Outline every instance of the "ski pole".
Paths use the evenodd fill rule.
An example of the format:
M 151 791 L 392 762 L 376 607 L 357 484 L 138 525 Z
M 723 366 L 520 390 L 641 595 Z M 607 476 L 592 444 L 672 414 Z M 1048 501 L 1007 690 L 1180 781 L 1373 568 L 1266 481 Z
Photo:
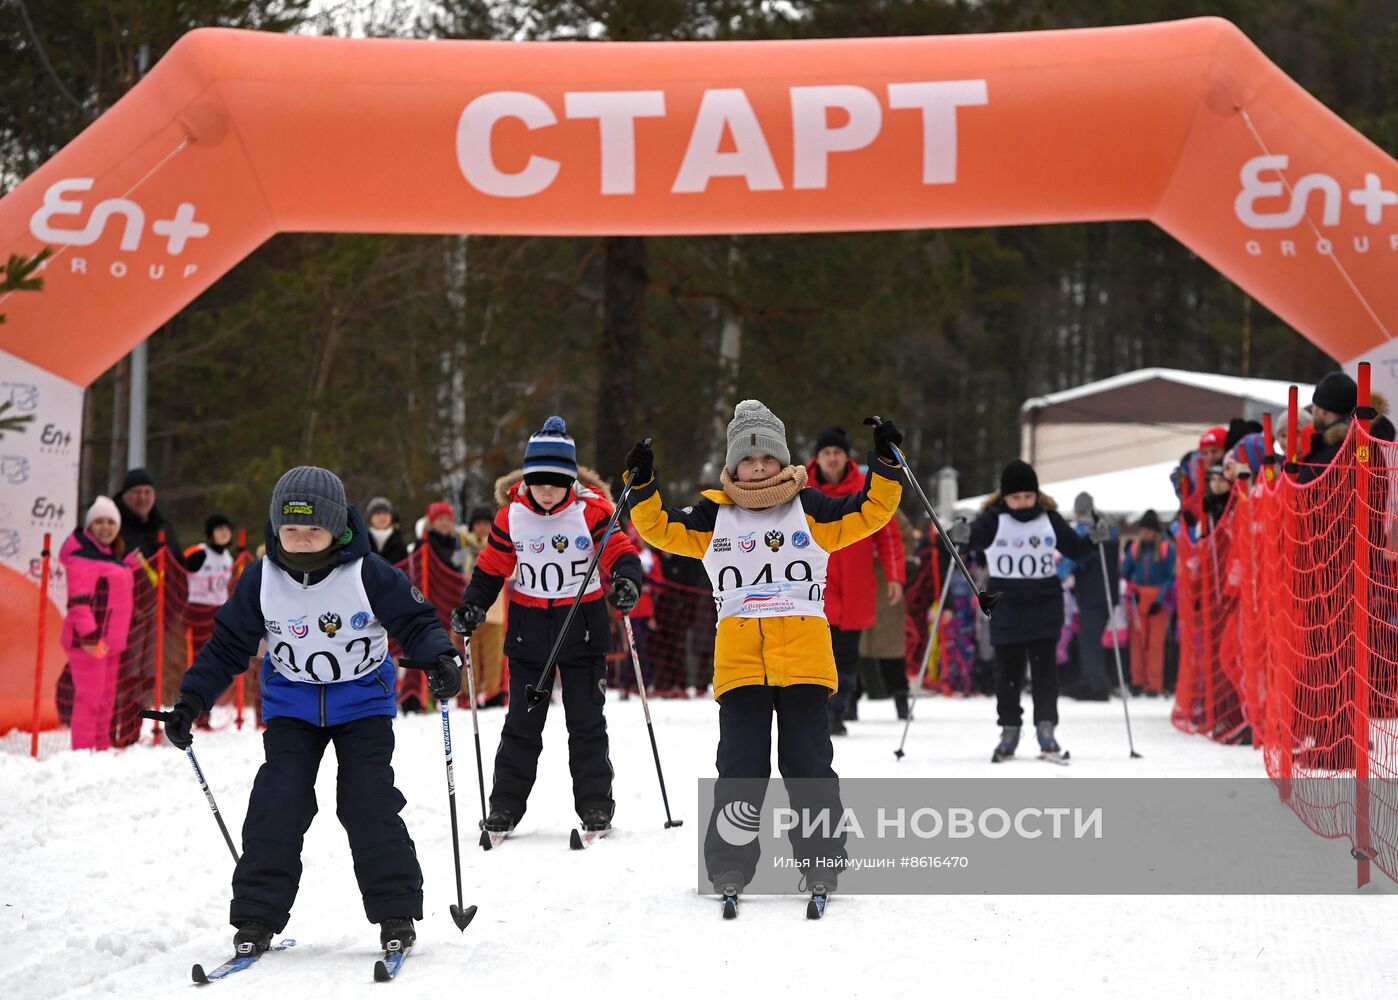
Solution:
M 195 755 L 191 745 L 183 749 L 193 769 L 215 819 L 235 863 L 239 862 L 240 858 Z M 138 717 L 168 724 L 175 713 L 150 710 L 141 710 Z
M 982 613 L 989 618 L 1002 596 L 1000 592 L 990 593 L 979 587 L 961 557 L 955 545 L 949 537 L 908 462 L 904 453 L 898 445 L 890 445 L 899 464 L 906 473 L 907 478 L 913 487 L 932 523 L 940 540 L 949 553 L 956 566 L 977 597 L 977 601 Z M 878 416 L 872 416 L 865 419 L 864 423 L 877 428 L 885 422 Z
M 459 930 L 464 931 L 476 913 L 477 906 L 465 907 L 463 897 L 453 758 L 449 716 L 449 699 L 440 699 L 440 703 L 452 837 L 452 850 L 455 866 L 457 902 L 449 907 L 450 915 Z M 427 671 L 435 668 L 435 663 L 419 661 L 399 660 L 399 664 L 407 669 Z
M 1129 757 L 1137 760 L 1143 756 L 1135 750 L 1129 714 L 1129 692 L 1125 683 L 1117 632 L 1115 625 L 1115 604 L 1112 597 L 1108 567 L 1105 551 L 1105 542 L 1099 542 L 1098 546 L 1103 576 L 1103 584 L 1109 611 L 1109 629 L 1112 639 L 1112 643 L 1119 683 L 1119 691 L 1122 702 L 1128 739 Z
M 895 751 L 895 756 L 899 761 L 905 756 L 904 749 L 914 715 L 915 702 L 920 696 L 923 684 L 939 632 L 944 604 L 948 596 L 952 577 L 948 571 L 934 613 L 934 619 L 928 642 L 916 680 L 914 689 L 908 703 L 908 715 L 900 744 Z
M 556 660 L 571 624 L 579 608 L 611 534 L 614 530 L 632 487 L 634 476 L 628 476 L 626 484 L 616 503 L 602 539 L 597 545 L 582 582 L 546 661 L 546 667 L 536 685 L 526 685 L 527 710 L 531 711 L 549 697 L 552 687 L 553 675 L 556 669 Z M 646 444 L 652 439 L 646 438 Z
M 467 676 L 468 692 L 471 705 L 471 716 L 476 758 L 482 825 L 487 815 L 484 787 L 482 755 L 479 730 L 475 688 L 474 687 L 473 666 L 470 649 L 470 637 L 466 637 L 463 643 L 464 668 Z
M 672 819 L 651 716 L 649 711 L 647 694 L 638 653 L 635 645 L 633 628 L 629 615 L 623 614 L 622 619 L 638 688 L 640 695 L 658 777 L 662 800 L 666 814 L 665 829 L 682 826 L 683 820 Z

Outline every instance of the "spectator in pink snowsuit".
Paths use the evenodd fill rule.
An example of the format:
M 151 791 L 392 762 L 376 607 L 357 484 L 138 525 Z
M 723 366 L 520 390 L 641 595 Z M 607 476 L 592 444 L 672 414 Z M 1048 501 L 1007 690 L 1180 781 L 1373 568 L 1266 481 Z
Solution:
M 65 569 L 68 595 L 67 610 L 60 641 L 68 656 L 74 691 L 71 727 L 72 748 L 105 750 L 111 748 L 111 726 L 121 654 L 126 646 L 133 604 L 131 570 L 121 559 L 120 515 L 113 500 L 100 495 L 86 514 L 83 528 L 74 532 L 63 544 L 59 558 Z

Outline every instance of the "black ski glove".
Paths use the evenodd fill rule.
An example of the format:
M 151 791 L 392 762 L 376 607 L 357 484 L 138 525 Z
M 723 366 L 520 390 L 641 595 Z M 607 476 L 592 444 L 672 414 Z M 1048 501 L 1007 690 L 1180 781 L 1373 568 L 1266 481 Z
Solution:
M 178 749 L 184 750 L 192 746 L 193 739 L 192 730 L 193 723 L 205 709 L 200 698 L 190 693 L 181 693 L 170 711 L 169 717 L 164 724 L 164 732 L 170 743 Z
M 1160 614 L 1164 609 L 1158 600 L 1152 602 L 1147 611 L 1147 616 L 1154 616 Z
M 637 487 L 649 483 L 654 476 L 654 455 L 652 447 L 648 439 L 635 443 L 628 453 L 625 460 L 626 468 L 633 471 L 633 477 L 630 482 Z
M 624 614 L 632 610 L 639 600 L 639 587 L 629 578 L 618 576 L 613 581 L 609 595 L 612 605 L 619 611 Z
M 899 464 L 894 452 L 894 446 L 901 446 L 904 439 L 902 434 L 892 421 L 884 421 L 873 428 L 876 455 L 889 464 Z
M 485 622 L 487 611 L 473 604 L 463 603 L 453 611 L 450 624 L 453 632 L 464 637 L 470 636 L 478 626 Z
M 440 654 L 435 658 L 433 667 L 427 671 L 427 682 L 429 690 L 438 700 L 446 700 L 456 695 L 462 688 L 462 671 L 456 657 L 451 654 Z

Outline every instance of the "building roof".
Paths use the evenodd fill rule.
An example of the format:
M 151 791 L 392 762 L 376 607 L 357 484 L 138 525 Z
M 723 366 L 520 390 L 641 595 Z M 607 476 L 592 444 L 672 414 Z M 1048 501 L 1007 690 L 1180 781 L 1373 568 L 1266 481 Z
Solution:
M 1096 508 L 1104 514 L 1135 519 L 1147 509 L 1154 509 L 1164 518 L 1180 506 L 1170 479 L 1170 472 L 1179 464 L 1176 460 L 1041 484 L 1040 491 L 1054 499 L 1065 517 L 1071 519 L 1074 499 L 1081 491 L 1092 495 Z M 987 495 L 959 499 L 955 505 L 957 512 L 970 513 L 979 512 Z
M 1236 398 L 1253 400 L 1275 409 L 1283 409 L 1287 406 L 1290 382 L 1161 368 L 1147 368 L 1124 373 L 1062 391 L 1028 399 L 1021 407 L 1022 413 L 1124 388 L 1157 379 Z M 1300 406 L 1308 406 L 1314 385 L 1297 383 L 1299 389 Z

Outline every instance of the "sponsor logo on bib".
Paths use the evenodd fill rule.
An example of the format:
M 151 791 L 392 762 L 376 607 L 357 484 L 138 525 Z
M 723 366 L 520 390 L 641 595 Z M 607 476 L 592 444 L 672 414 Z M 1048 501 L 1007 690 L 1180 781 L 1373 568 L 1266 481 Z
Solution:
M 560 554 L 566 551 L 569 546 L 569 539 L 565 536 L 560 534 L 552 537 L 551 542 L 554 549 Z
M 804 549 L 808 547 L 811 541 L 809 534 L 803 531 L 798 531 L 793 533 L 791 541 L 793 546 L 798 549 Z
M 308 635 L 309 627 L 305 624 L 306 616 L 302 616 L 298 618 L 290 619 L 288 625 L 293 636 L 300 638 L 304 638 Z
M 719 538 L 714 538 L 711 543 L 711 548 L 714 553 L 731 553 L 731 539 L 727 537 L 721 537 Z
M 333 638 L 335 634 L 342 626 L 342 620 L 340 616 L 333 612 L 322 613 L 318 620 L 318 628 L 329 637 Z
M 591 540 L 589 536 L 585 535 L 580 535 L 575 540 L 575 545 L 579 551 L 587 551 L 591 546 Z
M 785 536 L 781 531 L 773 529 L 765 534 L 764 539 L 765 544 L 774 552 L 778 551 L 785 542 Z
M 529 550 L 537 554 L 544 551 L 545 547 L 543 536 L 535 536 L 529 540 Z
M 361 611 L 352 616 L 351 621 L 351 627 L 358 631 L 363 631 L 369 623 L 369 615 L 365 612 Z
M 280 623 L 274 620 L 264 620 L 264 625 L 267 632 L 271 634 L 280 635 L 282 634 L 282 629 Z
M 770 584 L 750 592 L 743 598 L 742 607 L 747 608 L 764 605 L 781 597 L 788 588 L 788 584 Z
M 749 532 L 739 536 L 739 544 L 742 551 L 749 553 L 755 550 L 756 545 L 755 532 Z

